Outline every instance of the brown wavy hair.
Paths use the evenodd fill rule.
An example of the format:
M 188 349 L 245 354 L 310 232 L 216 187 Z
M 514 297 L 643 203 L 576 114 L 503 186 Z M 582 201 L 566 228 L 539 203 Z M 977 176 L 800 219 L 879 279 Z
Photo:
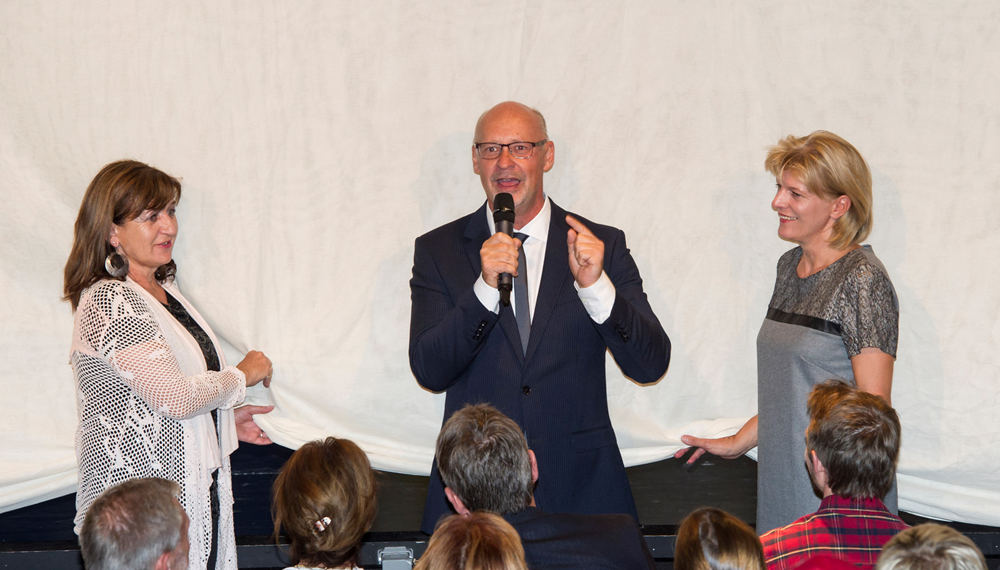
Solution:
M 754 531 L 745 523 L 734 516 L 716 508 L 706 507 L 695 510 L 684 519 L 679 529 L 676 542 L 674 566 L 675 570 L 765 570 L 765 563 L 762 545 Z
M 274 537 L 278 541 L 282 527 L 290 540 L 290 556 L 294 565 L 322 566 L 334 568 L 356 563 L 362 537 L 372 525 L 377 511 L 377 486 L 374 473 L 364 452 L 350 440 L 329 437 L 324 441 L 309 442 L 296 451 L 283 467 L 274 484 L 272 510 L 274 525 Z
M 835 494 L 851 498 L 884 497 L 890 490 L 894 481 L 900 446 L 901 427 L 897 412 L 880 396 L 868 393 L 838 380 L 830 380 L 813 387 L 807 401 L 810 420 L 805 436 L 807 452 L 814 451 L 828 473 L 828 484 Z
M 109 240 L 113 225 L 120 226 L 137 217 L 145 210 L 162 210 L 172 203 L 178 203 L 181 197 L 181 186 L 179 180 L 149 165 L 133 160 L 122 160 L 105 165 L 86 189 L 74 227 L 74 240 L 64 271 L 64 300 L 71 302 L 73 310 L 77 308 L 82 291 L 102 279 L 114 279 L 104 270 L 105 258 L 114 251 Z M 176 264 L 172 261 L 156 269 L 155 278 L 161 283 L 173 277 L 176 271 Z
M 528 570 L 523 547 L 517 531 L 499 515 L 478 511 L 464 515 L 452 515 L 441 520 L 437 526 L 429 542 L 427 549 L 415 566 L 415 570 Z

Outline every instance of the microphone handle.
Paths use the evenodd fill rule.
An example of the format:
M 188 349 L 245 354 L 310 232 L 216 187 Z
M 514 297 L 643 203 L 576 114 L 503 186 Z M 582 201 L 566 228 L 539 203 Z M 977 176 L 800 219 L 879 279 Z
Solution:
M 508 236 L 513 238 L 513 221 L 501 220 L 495 220 L 495 225 L 497 233 L 502 232 Z
M 504 307 L 510 307 L 510 296 L 511 290 L 509 285 L 505 289 L 502 284 L 499 286 L 500 298 L 501 302 Z M 506 275 L 509 280 L 510 278 L 510 274 L 501 274 L 501 278 Z
M 511 273 L 501 273 L 498 278 L 498 289 L 500 292 L 501 302 L 504 307 L 510 306 L 510 293 L 512 289 L 512 285 L 513 279 Z M 495 221 L 496 232 L 501 232 L 513 238 L 513 222 L 505 220 Z

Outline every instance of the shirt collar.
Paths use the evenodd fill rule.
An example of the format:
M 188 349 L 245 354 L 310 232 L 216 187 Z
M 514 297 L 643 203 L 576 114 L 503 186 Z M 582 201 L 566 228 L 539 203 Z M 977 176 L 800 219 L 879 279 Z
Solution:
M 517 524 L 525 522 L 545 516 L 547 514 L 536 507 L 527 507 L 520 512 L 504 515 L 503 517 L 506 521 L 512 524 Z
M 516 230 L 515 233 L 522 233 L 527 235 L 531 238 L 546 242 L 548 236 L 551 219 L 551 202 L 546 194 L 542 209 L 534 218 L 520 230 Z M 493 214 L 490 210 L 487 203 L 486 213 L 491 234 L 496 232 L 495 225 L 493 219 Z
M 850 498 L 834 494 L 823 499 L 819 510 L 845 508 L 873 510 L 887 510 L 883 503 L 879 498 L 871 497 L 866 497 Z

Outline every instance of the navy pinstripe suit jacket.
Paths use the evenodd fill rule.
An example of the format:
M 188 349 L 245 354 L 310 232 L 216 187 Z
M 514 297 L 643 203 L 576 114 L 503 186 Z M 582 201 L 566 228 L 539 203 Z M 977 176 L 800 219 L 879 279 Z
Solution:
M 638 516 L 608 413 L 604 354 L 607 348 L 625 375 L 639 383 L 654 383 L 667 372 L 671 343 L 647 301 L 637 267 L 627 248 L 623 231 L 575 216 L 605 243 L 604 270 L 616 287 L 616 298 L 610 317 L 602 324 L 595 324 L 580 301 L 568 263 L 566 211 L 552 203 L 552 214 L 542 276 L 526 356 L 522 351 L 516 320 L 509 307 L 501 307 L 498 315 L 483 307 L 472 287 L 481 272 L 479 250 L 490 235 L 485 205 L 472 214 L 438 228 L 416 239 L 411 292 L 409 358 L 412 371 L 421 386 L 433 391 L 446 391 L 445 420 L 467 403 L 490 403 L 519 424 L 538 459 L 539 475 L 535 498 L 539 507 L 553 513 L 621 513 Z M 451 512 L 434 463 L 421 530 L 430 534 L 440 516 Z
M 530 570 L 656 570 L 655 561 L 636 522 L 626 515 L 602 515 L 548 514 L 534 507 L 528 507 L 524 511 L 503 517 L 518 531 Z

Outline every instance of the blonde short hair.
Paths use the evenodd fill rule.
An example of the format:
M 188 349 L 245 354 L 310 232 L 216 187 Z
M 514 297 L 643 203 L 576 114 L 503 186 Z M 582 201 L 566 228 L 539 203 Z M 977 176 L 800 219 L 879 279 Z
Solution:
M 872 207 L 872 178 L 868 165 L 854 146 L 836 134 L 820 130 L 803 137 L 788 136 L 769 149 L 765 164 L 766 169 L 778 179 L 785 171 L 799 178 L 809 191 L 828 201 L 847 195 L 851 203 L 850 210 L 834 224 L 830 245 L 838 249 L 843 249 L 859 244 L 869 236 L 873 224 Z
M 970 539 L 951 527 L 933 523 L 926 523 L 902 531 L 885 544 L 874 570 L 986 570 L 987 566 L 983 554 Z
M 437 526 L 424 554 L 417 562 L 414 570 L 528 570 L 522 545 L 517 531 L 499 515 L 478 511 L 464 515 L 451 515 L 441 520 Z
M 674 570 L 766 570 L 762 545 L 756 534 L 747 524 L 728 513 L 716 508 L 707 507 L 695 510 L 684 519 L 679 529 L 675 549 Z

